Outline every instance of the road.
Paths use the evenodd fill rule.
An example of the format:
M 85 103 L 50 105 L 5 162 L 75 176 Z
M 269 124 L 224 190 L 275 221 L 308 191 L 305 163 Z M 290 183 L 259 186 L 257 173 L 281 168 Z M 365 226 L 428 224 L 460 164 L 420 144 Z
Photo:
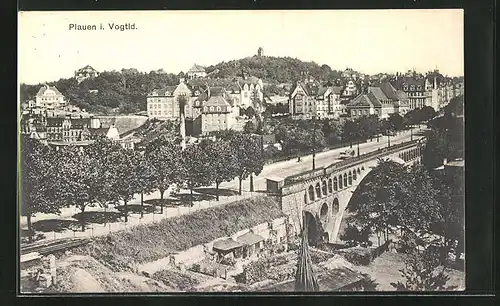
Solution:
M 301 161 L 297 163 L 297 158 L 290 160 L 266 165 L 258 176 L 254 178 L 254 190 L 257 191 L 266 189 L 266 178 L 271 177 L 269 176 L 284 178 L 312 169 L 312 155 L 301 157 Z M 316 168 L 327 166 L 333 163 L 340 161 L 339 157 L 341 152 L 349 148 L 349 146 L 318 153 L 316 154 L 315 163 Z M 379 138 L 379 143 L 375 139 L 359 145 L 360 150 L 360 154 L 363 154 L 387 147 L 388 143 L 387 136 Z M 410 140 L 412 134 L 408 131 L 396 136 L 390 137 L 390 141 L 391 145 L 398 144 Z M 226 188 L 236 190 L 238 189 L 238 181 L 237 179 L 230 182 L 221 184 L 221 188 Z M 243 190 L 249 191 L 249 180 L 247 179 L 243 184 Z M 357 145 L 354 143 L 352 148 L 357 154 Z M 418 139 L 424 137 L 413 135 L 413 139 Z M 417 134 L 416 130 L 412 133 Z

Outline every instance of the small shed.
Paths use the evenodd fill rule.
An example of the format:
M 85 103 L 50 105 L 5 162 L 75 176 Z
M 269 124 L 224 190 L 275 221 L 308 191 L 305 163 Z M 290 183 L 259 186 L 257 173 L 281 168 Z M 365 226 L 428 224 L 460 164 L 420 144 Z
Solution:
M 213 250 L 218 253 L 219 257 L 225 257 L 229 256 L 240 257 L 243 244 L 240 243 L 230 238 L 227 239 L 215 241 L 213 245 Z
M 257 253 L 261 248 L 261 243 L 265 239 L 261 236 L 252 232 L 248 232 L 235 239 L 239 242 L 243 244 L 243 258 L 251 257 L 252 256 Z

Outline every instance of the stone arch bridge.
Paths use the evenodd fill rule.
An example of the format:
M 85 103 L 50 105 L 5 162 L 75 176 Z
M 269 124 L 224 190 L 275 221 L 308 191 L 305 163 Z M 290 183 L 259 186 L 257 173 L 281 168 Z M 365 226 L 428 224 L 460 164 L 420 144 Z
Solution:
M 267 191 L 269 195 L 273 195 L 278 197 L 283 212 L 289 216 L 295 231 L 299 232 L 303 222 L 303 212 L 308 219 L 310 242 L 316 241 L 313 237 L 322 239 L 327 242 L 337 242 L 338 234 L 345 210 L 355 190 L 363 179 L 377 164 L 379 159 L 388 159 L 409 165 L 421 163 L 421 158 L 425 144 L 423 139 L 403 143 L 338 162 L 326 167 L 319 168 L 288 177 L 281 181 L 267 180 Z M 319 232 L 323 233 L 321 237 L 317 237 Z

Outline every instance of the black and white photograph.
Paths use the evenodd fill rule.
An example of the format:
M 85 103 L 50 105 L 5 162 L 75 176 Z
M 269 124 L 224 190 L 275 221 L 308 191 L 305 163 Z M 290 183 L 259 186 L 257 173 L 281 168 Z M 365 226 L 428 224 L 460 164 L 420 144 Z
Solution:
M 379 10 L 259 10 L 157 11 L 19 11 L 18 15 L 18 185 L 19 291 L 22 295 L 124 293 L 213 293 L 384 292 L 466 291 L 464 108 L 464 9 Z

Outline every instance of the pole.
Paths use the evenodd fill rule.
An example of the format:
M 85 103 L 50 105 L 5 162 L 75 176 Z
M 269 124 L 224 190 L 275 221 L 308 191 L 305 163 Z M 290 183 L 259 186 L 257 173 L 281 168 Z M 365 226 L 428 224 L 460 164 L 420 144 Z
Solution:
M 359 158 L 360 154 L 359 141 L 358 139 L 357 148 L 357 155 Z
M 411 141 L 413 141 L 413 138 L 412 127 L 410 127 L 410 131 Z
M 387 135 L 388 139 L 388 147 L 390 147 L 390 135 L 389 134 Z

